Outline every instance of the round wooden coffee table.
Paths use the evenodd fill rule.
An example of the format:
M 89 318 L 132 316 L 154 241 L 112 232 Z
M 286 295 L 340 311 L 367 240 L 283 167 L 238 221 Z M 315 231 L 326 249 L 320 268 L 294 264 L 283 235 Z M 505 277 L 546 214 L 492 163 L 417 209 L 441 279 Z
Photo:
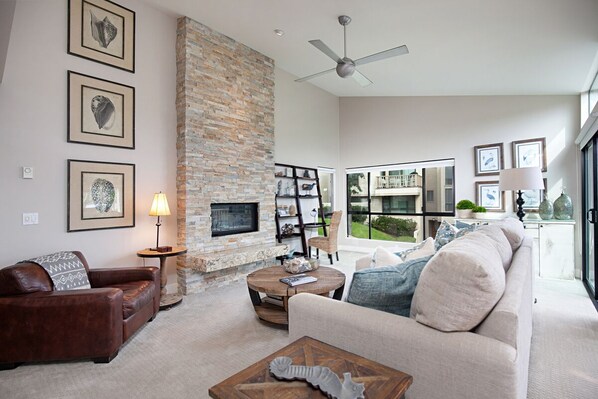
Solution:
M 251 300 L 258 317 L 262 320 L 277 324 L 288 325 L 288 301 L 289 297 L 301 293 L 310 293 L 320 295 L 327 295 L 334 290 L 333 298 L 337 300 L 341 300 L 345 282 L 345 275 L 341 272 L 333 268 L 327 267 L 321 267 L 314 271 L 305 273 L 310 276 L 316 277 L 318 281 L 292 287 L 279 281 L 280 278 L 292 276 L 292 274 L 286 272 L 282 266 L 274 266 L 255 271 L 247 276 L 247 283 Z M 263 298 L 260 296 L 260 292 L 267 295 Z

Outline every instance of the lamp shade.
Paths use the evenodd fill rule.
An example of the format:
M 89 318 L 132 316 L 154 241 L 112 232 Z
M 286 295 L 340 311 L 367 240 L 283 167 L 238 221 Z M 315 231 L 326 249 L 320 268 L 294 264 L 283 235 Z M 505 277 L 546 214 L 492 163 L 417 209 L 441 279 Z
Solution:
M 523 168 L 516 168 L 501 170 L 499 176 L 499 189 L 502 191 L 512 190 L 513 191 L 521 190 L 544 189 L 544 186 L 541 169 L 538 167 L 525 167 Z
M 167 216 L 171 214 L 170 211 L 165 193 L 158 192 L 160 193 L 155 193 L 151 207 L 149 215 L 152 216 Z

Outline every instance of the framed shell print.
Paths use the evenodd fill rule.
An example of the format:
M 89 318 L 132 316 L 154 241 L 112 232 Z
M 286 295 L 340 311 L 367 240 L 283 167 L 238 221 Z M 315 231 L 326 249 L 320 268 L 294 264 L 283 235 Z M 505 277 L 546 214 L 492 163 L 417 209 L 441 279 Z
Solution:
M 90 76 L 68 71 L 68 142 L 80 143 L 134 149 L 135 145 L 135 91 L 133 87 Z
M 474 147 L 475 163 L 475 176 L 492 175 L 498 175 L 500 170 L 504 168 L 503 147 L 503 143 L 497 143 L 495 144 L 491 144 L 476 146 Z
M 135 164 L 75 160 L 69 159 L 68 164 L 68 196 L 67 228 L 68 232 L 104 229 L 135 227 Z
M 69 0 L 68 23 L 68 53 L 74 55 L 135 73 L 135 12 L 108 0 Z
M 530 167 L 540 167 L 543 173 L 547 171 L 546 150 L 546 142 L 545 137 L 525 140 L 515 141 L 512 142 L 513 160 L 513 168 Z

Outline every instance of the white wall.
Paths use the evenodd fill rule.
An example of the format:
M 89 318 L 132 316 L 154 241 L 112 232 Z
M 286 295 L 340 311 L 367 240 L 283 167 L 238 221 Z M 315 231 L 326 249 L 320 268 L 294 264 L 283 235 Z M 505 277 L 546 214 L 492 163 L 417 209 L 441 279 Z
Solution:
M 137 251 L 155 244 L 155 218 L 148 215 L 153 193 L 161 190 L 167 193 L 173 215 L 165 217 L 161 230 L 161 245 L 176 244 L 176 157 L 175 64 L 176 19 L 137 1 L 118 1 L 136 12 L 136 70 L 135 74 L 67 54 L 67 1 L 62 0 L 17 1 L 10 40 L 4 78 L 0 86 L 0 206 L 2 210 L 2 226 L 0 230 L 0 268 L 28 258 L 61 250 L 82 250 L 92 267 L 102 267 L 142 265 L 144 261 L 136 256 Z M 67 233 L 67 159 L 134 163 L 136 167 L 136 227 L 130 228 Z M 132 150 L 67 143 L 67 69 L 133 86 L 136 90 L 136 148 Z M 39 225 L 22 226 L 22 212 L 39 212 Z M 33 181 L 20 178 L 21 166 L 33 166 L 35 175 Z M 169 261 L 169 274 L 175 274 L 175 261 Z M 146 260 L 146 265 L 158 265 L 157 260 Z M 177 281 L 172 275 L 168 282 Z
M 580 129 L 579 118 L 580 113 L 579 96 L 497 96 L 465 97 L 386 97 L 340 98 L 340 162 L 342 173 L 349 167 L 449 158 L 455 158 L 456 170 L 456 200 L 467 198 L 475 201 L 475 181 L 497 180 L 498 176 L 474 177 L 474 146 L 502 142 L 504 146 L 505 168 L 512 168 L 511 141 L 531 138 L 546 137 L 547 147 L 549 198 L 553 201 L 560 195 L 562 186 L 566 186 L 568 194 L 572 197 L 576 210 L 576 220 L 579 220 L 580 201 L 577 152 L 574 140 Z M 507 212 L 512 212 L 512 195 L 507 191 L 506 200 Z M 356 244 L 343 235 L 342 242 L 347 245 Z M 576 254 L 581 244 L 578 238 Z

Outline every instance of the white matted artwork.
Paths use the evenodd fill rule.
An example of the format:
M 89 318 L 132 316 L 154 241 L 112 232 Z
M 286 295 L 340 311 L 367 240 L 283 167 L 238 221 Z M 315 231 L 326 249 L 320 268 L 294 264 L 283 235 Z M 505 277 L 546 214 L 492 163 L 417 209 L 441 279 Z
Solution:
M 526 212 L 538 212 L 540 204 L 543 200 L 544 193 L 547 186 L 547 180 L 545 177 L 543 180 L 545 189 L 526 190 L 522 190 L 522 197 L 525 202 L 522 207 Z M 513 190 L 513 209 L 518 209 L 518 205 L 516 203 L 517 197 L 517 192 Z
M 504 192 L 500 191 L 499 186 L 499 181 L 483 181 L 481 182 L 476 182 L 476 199 L 477 205 L 484 207 L 488 212 L 504 212 Z
M 475 165 L 475 176 L 490 175 L 498 175 L 500 170 L 504 168 L 503 149 L 503 143 L 494 143 L 496 144 L 491 144 L 476 146 L 474 147 Z
M 547 171 L 546 152 L 546 142 L 545 138 L 534 138 L 536 139 L 531 139 L 515 141 L 512 142 L 513 160 L 513 168 L 532 167 L 540 167 L 543 173 Z
M 77 160 L 68 160 L 68 209 L 67 232 L 102 229 L 134 227 L 135 223 L 135 165 L 131 164 Z

